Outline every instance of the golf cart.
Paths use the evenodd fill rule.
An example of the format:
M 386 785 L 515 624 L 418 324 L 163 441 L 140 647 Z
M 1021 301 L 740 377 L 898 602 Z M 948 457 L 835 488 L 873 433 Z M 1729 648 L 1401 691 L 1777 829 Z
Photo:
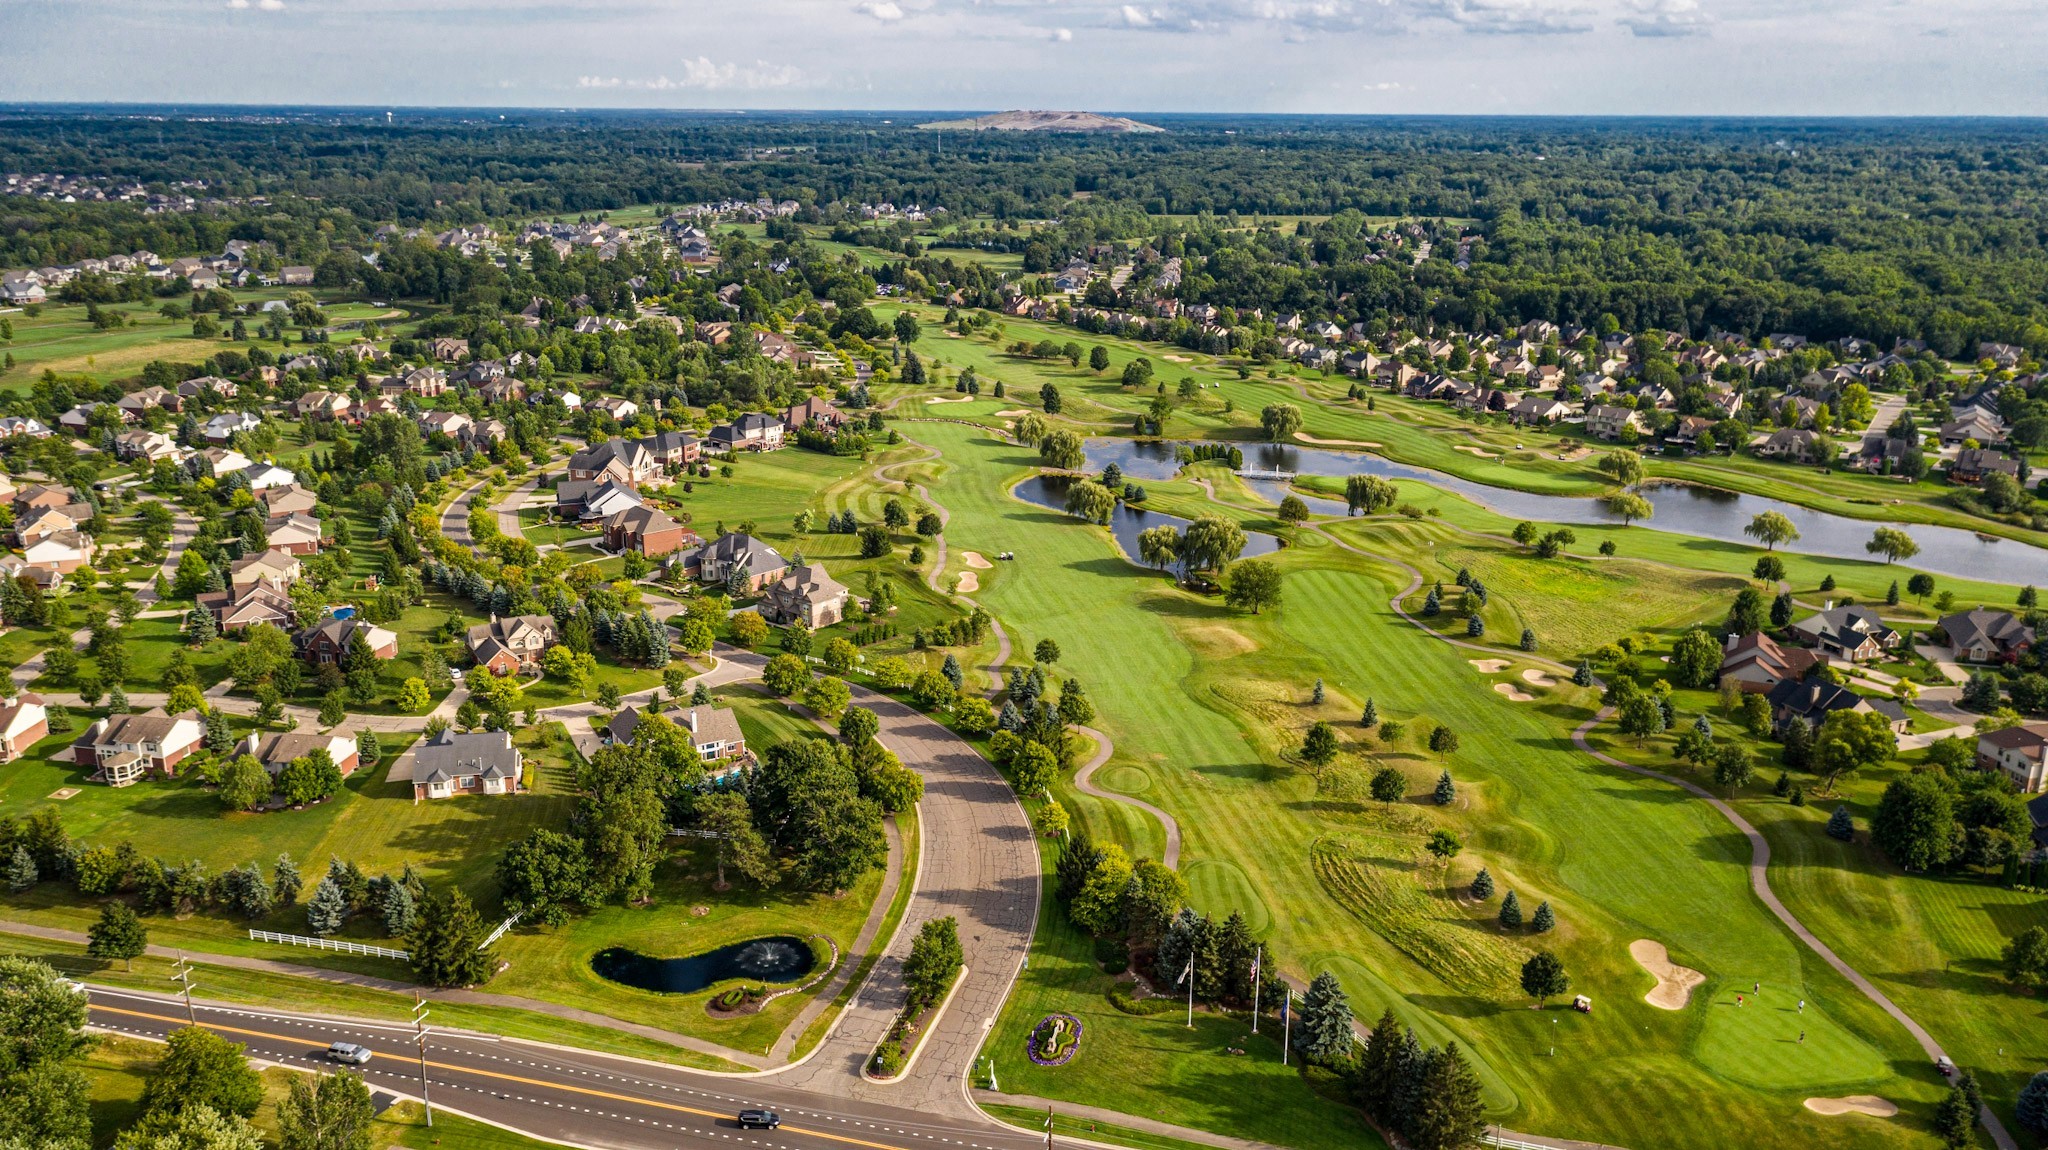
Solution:
M 1574 998 L 1572 1008 L 1578 1012 L 1591 1015 L 1592 1011 L 1592 1004 L 1589 996 L 1579 995 Z

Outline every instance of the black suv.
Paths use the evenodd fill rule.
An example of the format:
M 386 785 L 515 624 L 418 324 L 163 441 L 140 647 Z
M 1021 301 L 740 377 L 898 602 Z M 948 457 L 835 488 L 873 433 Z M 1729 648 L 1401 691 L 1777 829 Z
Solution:
M 737 1124 L 743 1129 L 752 1128 L 775 1129 L 779 1127 L 780 1119 L 778 1114 L 772 1110 L 758 1109 L 749 1109 L 738 1111 Z

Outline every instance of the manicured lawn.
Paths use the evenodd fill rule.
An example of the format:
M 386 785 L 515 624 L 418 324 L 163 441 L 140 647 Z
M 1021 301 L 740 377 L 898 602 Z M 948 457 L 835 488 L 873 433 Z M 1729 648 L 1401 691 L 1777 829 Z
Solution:
M 1632 1145 L 1717 1146 L 1714 1130 L 1747 1125 L 1769 1144 L 1898 1144 L 1899 1129 L 1828 1124 L 1797 1106 L 1806 1094 L 1873 1090 L 1925 1108 L 1933 1083 L 1893 1071 L 1916 1056 L 1906 1036 L 1793 942 L 1748 893 L 1745 845 L 1713 811 L 1664 785 L 1602 768 L 1571 748 L 1559 733 L 1589 714 L 1590 693 L 1560 687 L 1515 705 L 1476 682 L 1465 653 L 1422 635 L 1387 612 L 1386 601 L 1407 577 L 1305 535 L 1280 557 L 1287 574 L 1285 606 L 1256 618 L 1180 592 L 1115 555 L 1105 532 L 1008 498 L 1006 490 L 1033 457 L 970 427 L 918 423 L 913 432 L 946 454 L 935 496 L 952 509 L 951 546 L 1021 553 L 983 597 L 1022 649 L 1050 636 L 1066 651 L 1058 671 L 1081 678 L 1117 748 L 1102 783 L 1131 788 L 1179 817 L 1196 898 L 1214 909 L 1259 907 L 1271 921 L 1262 938 L 1280 968 L 1300 979 L 1331 968 L 1369 1019 L 1389 1004 L 1432 1043 L 1455 1039 L 1472 1053 L 1493 1119 L 1518 1128 Z M 1448 907 L 1404 949 L 1325 888 L 1311 857 L 1319 840 L 1369 832 L 1412 857 L 1428 827 L 1451 827 L 1467 844 L 1460 879 L 1482 862 L 1529 905 L 1549 898 L 1561 928 L 1538 944 L 1556 949 L 1598 1013 L 1532 1012 L 1517 993 L 1476 990 L 1425 944 L 1493 926 Z M 1143 1042 L 1186 1053 L 1186 1033 L 1174 1019 L 1113 1019 L 1084 953 L 1061 958 L 1060 932 L 1050 924 L 989 1048 L 1001 1059 L 1049 1007 L 1101 1015 L 1120 1057 Z M 1413 749 L 1414 719 L 1448 722 L 1464 742 L 1448 763 L 1462 790 L 1458 808 L 1363 805 L 1337 784 L 1383 762 L 1404 770 L 1413 794 L 1426 794 L 1440 764 Z M 1641 1002 L 1651 982 L 1626 953 L 1634 938 L 1656 938 L 1711 978 L 1687 1011 L 1667 1014 Z M 1737 1015 L 1732 993 L 1756 980 L 1806 996 L 1808 1043 L 1778 1043 L 1761 1011 Z M 1145 815 L 1059 790 L 1085 831 L 1156 855 L 1159 834 Z M 1333 721 L 1349 747 L 1324 788 L 1285 758 L 1313 717 Z M 1022 1067 L 1000 1074 L 1004 1087 L 1091 1102 L 1104 1090 L 1142 1089 Z M 1363 745 L 1355 717 L 1367 696 L 1412 730 L 1400 748 Z M 1182 1083 L 1171 1095 L 1178 1121 L 1218 1128 L 1209 1094 Z M 1678 1128 L 1665 1120 L 1664 1101 L 1678 1095 L 1704 1119 Z M 1622 630 L 1647 622 L 1625 599 L 1608 608 Z M 1399 896 L 1418 908 L 1444 898 L 1440 884 Z M 1306 701 L 1318 676 L 1331 695 L 1320 710 Z M 1375 881 L 1416 883 L 1397 870 Z

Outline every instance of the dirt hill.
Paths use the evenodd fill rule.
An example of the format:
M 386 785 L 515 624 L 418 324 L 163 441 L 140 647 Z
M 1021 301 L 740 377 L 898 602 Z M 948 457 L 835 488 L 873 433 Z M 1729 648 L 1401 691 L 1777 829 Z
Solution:
M 1015 110 L 972 118 L 919 124 L 924 129 L 953 130 L 1040 131 L 1102 133 L 1147 133 L 1164 131 L 1164 129 L 1127 118 L 1075 111 Z

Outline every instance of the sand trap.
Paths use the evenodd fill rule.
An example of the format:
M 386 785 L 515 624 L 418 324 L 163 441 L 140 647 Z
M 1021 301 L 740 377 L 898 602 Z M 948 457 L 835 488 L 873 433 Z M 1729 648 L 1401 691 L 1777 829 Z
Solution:
M 1514 687 L 1511 683 L 1502 682 L 1494 684 L 1493 690 L 1513 702 L 1524 702 L 1533 701 L 1535 697 Z
M 979 586 L 977 573 L 971 570 L 961 574 L 957 578 L 956 593 L 970 593 L 978 591 Z
M 1190 357 L 1170 354 L 1166 354 L 1161 357 L 1164 361 L 1179 363 L 1185 363 L 1192 362 Z
M 1806 1108 L 1819 1114 L 1833 1116 L 1854 1113 L 1883 1118 L 1893 1117 L 1899 1112 L 1896 1104 L 1875 1095 L 1857 1095 L 1838 1098 L 1808 1098 L 1803 1102 Z
M 1522 677 L 1524 681 L 1536 686 L 1547 687 L 1556 685 L 1556 681 L 1540 670 L 1533 667 L 1522 672 Z
M 1324 446 L 1351 446 L 1369 448 L 1379 448 L 1383 446 L 1380 442 L 1339 439 L 1329 439 L 1312 436 L 1305 433 L 1295 432 L 1295 438 L 1303 442 Z
M 1033 413 L 1027 409 L 1009 409 L 994 413 L 999 417 L 1010 418 L 1023 416 Z
M 1471 454 L 1481 458 L 1494 459 L 1500 458 L 1499 453 L 1488 452 L 1477 447 L 1468 445 L 1453 445 L 1452 449 Z
M 1643 939 L 1631 943 L 1629 949 L 1632 957 L 1657 980 L 1657 986 L 1645 995 L 1645 1001 L 1661 1009 L 1675 1011 L 1686 1007 L 1693 988 L 1704 983 L 1706 977 L 1698 971 L 1671 963 L 1664 943 Z
M 950 396 L 940 396 L 928 397 L 923 401 L 929 404 L 971 402 L 975 397 L 967 395 Z
M 1467 661 L 1483 674 L 1491 674 L 1496 673 L 1510 666 L 1510 661 L 1503 659 L 1476 659 Z
M 993 565 L 979 553 L 972 551 L 963 551 L 960 556 L 967 567 L 977 569 L 990 569 Z

